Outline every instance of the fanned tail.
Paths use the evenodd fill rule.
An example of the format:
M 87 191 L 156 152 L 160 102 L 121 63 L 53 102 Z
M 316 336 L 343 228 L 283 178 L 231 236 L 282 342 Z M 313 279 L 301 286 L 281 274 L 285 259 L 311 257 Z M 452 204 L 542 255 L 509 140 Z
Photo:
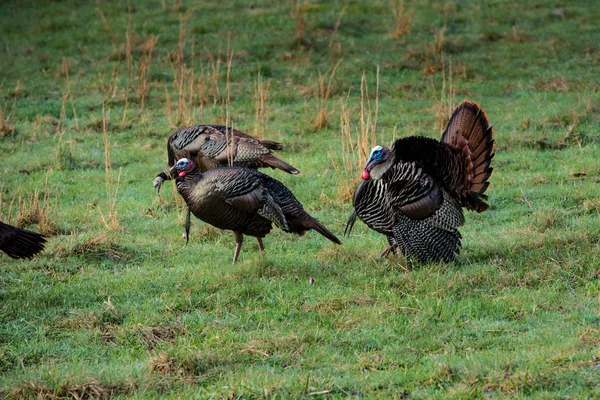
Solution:
M 493 155 L 494 142 L 493 129 L 484 110 L 475 102 L 465 99 L 455 110 L 442 136 L 441 141 L 455 147 L 459 148 L 463 156 L 465 177 L 461 197 L 466 208 L 480 212 L 487 210 L 488 206 L 484 201 L 488 197 L 484 194 L 489 185 L 489 179 L 494 169 L 490 166 Z
M 0 222 L 0 249 L 10 257 L 16 259 L 32 258 L 36 254 L 40 252 L 45 248 L 44 244 L 46 240 L 43 235 L 35 232 L 14 227 Z

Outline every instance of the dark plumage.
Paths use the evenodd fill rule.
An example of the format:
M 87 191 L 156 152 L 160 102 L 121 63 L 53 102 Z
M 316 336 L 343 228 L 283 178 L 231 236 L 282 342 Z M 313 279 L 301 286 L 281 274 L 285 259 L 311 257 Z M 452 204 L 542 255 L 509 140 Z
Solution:
M 7 254 L 10 257 L 16 259 L 31 258 L 36 254 L 44 249 L 44 244 L 46 240 L 43 236 L 35 232 L 19 228 L 0 222 L 0 250 Z
M 268 167 L 282 170 L 291 174 L 297 175 L 301 174 L 297 169 L 274 156 L 271 150 L 282 150 L 283 144 L 267 140 L 260 140 L 238 130 L 218 125 L 198 125 L 180 129 L 169 137 L 167 146 L 168 156 L 168 166 L 172 167 L 177 160 L 184 157 L 195 161 L 201 173 L 219 167 L 229 165 L 230 157 L 233 166 L 252 168 L 264 168 Z M 172 179 L 166 170 L 160 173 L 154 180 L 155 189 L 160 190 L 163 181 Z M 233 135 L 233 154 L 231 154 L 231 135 Z
M 382 253 L 382 257 L 399 247 L 407 257 L 415 258 L 422 262 L 439 261 L 451 262 L 460 251 L 461 237 L 458 227 L 464 224 L 462 207 L 479 212 L 487 210 L 485 191 L 489 185 L 488 180 L 493 172 L 490 166 L 493 155 L 493 130 L 484 111 L 475 103 L 465 99 L 454 111 L 440 141 L 423 137 L 408 137 L 397 140 L 391 149 L 377 145 L 373 150 L 362 174 L 363 180 L 356 189 L 353 200 L 354 208 L 345 231 L 350 233 L 357 216 L 372 229 L 385 235 L 390 246 Z
M 270 231 L 273 224 L 286 232 L 302 235 L 309 230 L 315 230 L 336 244 L 342 244 L 337 237 L 304 210 L 301 204 L 282 183 L 255 170 L 238 167 L 221 167 L 201 173 L 193 161 L 185 158 L 179 160 L 170 171 L 176 178 L 177 188 L 191 211 L 196 217 L 220 229 L 233 230 L 236 240 L 236 247 L 233 260 L 234 264 L 240 251 L 244 234 L 256 237 L 261 251 L 264 251 L 262 240 Z

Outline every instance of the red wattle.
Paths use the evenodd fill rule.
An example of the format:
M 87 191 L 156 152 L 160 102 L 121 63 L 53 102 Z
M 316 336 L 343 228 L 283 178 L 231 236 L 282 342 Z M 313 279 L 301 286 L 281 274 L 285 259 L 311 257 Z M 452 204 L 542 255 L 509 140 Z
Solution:
M 178 175 L 180 177 L 185 177 L 186 173 L 185 171 L 180 171 Z
M 361 178 L 364 180 L 366 180 L 370 179 L 370 174 L 368 170 L 366 169 L 364 169 L 362 173 Z

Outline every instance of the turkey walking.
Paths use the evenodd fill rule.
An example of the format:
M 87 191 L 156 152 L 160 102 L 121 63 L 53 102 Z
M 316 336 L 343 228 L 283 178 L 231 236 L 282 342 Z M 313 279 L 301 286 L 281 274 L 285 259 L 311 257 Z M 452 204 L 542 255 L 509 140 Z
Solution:
M 221 167 L 201 173 L 193 161 L 182 157 L 170 171 L 176 178 L 177 189 L 194 215 L 205 222 L 221 229 L 232 230 L 235 236 L 236 244 L 233 260 L 234 264 L 240 254 L 244 234 L 256 237 L 260 251 L 264 253 L 262 240 L 270 231 L 273 224 L 286 232 L 302 235 L 309 230 L 315 230 L 336 244 L 342 244 L 337 237 L 304 210 L 301 204 L 287 188 L 280 182 L 255 170 L 239 167 Z
M 222 166 L 228 166 L 230 162 L 234 166 L 250 168 L 267 168 L 279 169 L 294 175 L 301 175 L 298 170 L 273 155 L 271 150 L 279 150 L 283 149 L 283 144 L 267 140 L 259 140 L 250 135 L 232 128 L 218 125 L 198 125 L 180 129 L 170 136 L 167 143 L 168 165 L 171 169 L 177 160 L 184 157 L 194 160 L 201 173 Z M 154 188 L 159 191 L 164 181 L 172 179 L 171 174 L 166 170 L 157 175 L 153 182 Z M 190 209 L 188 208 L 185 221 L 186 240 L 189 241 L 190 222 Z M 233 137 L 233 146 L 230 145 Z
M 492 128 L 484 111 L 475 102 L 464 100 L 454 111 L 440 141 L 423 137 L 408 137 L 396 140 L 391 149 L 379 145 L 373 148 L 362 174 L 362 181 L 355 191 L 353 199 L 353 210 L 346 227 L 346 233 L 350 232 L 357 217 L 374 230 L 387 236 L 389 247 L 381 254 L 382 258 L 399 247 L 405 256 L 418 259 L 422 263 L 437 261 L 451 262 L 460 251 L 461 237 L 458 227 L 464 224 L 463 207 L 467 209 L 482 212 L 488 209 L 485 192 L 489 185 L 488 181 L 493 170 L 490 166 L 494 144 Z
M 10 258 L 17 259 L 31 258 L 36 254 L 44 250 L 44 244 L 47 240 L 41 234 L 31 231 L 19 228 L 0 222 L 0 250 L 7 254 Z
M 281 170 L 294 175 L 301 174 L 297 169 L 274 156 L 271 151 L 283 149 L 283 144 L 267 140 L 259 140 L 250 135 L 232 128 L 218 125 L 198 125 L 184 128 L 177 131 L 168 138 L 167 148 L 168 156 L 168 167 L 173 167 L 176 159 L 185 158 L 194 160 L 201 173 L 222 166 L 228 166 L 230 162 L 234 166 L 250 168 L 264 168 L 268 167 Z M 154 188 L 159 191 L 163 181 L 173 179 L 165 170 L 154 179 Z M 231 135 L 233 135 L 233 147 L 227 142 L 231 142 Z

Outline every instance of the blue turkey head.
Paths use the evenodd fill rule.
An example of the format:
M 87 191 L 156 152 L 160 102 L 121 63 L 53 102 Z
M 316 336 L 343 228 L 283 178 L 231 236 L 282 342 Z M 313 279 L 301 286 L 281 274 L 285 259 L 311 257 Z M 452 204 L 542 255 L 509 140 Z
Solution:
M 177 171 L 177 176 L 179 177 L 183 177 L 188 173 L 192 171 L 195 167 L 195 165 L 193 161 L 186 158 L 180 158 L 176 163 L 171 169 L 171 172 Z
M 362 179 L 366 180 L 370 179 L 371 175 L 371 170 L 388 159 L 390 154 L 389 148 L 382 146 L 375 146 L 372 150 L 368 159 L 365 167 L 362 173 Z

